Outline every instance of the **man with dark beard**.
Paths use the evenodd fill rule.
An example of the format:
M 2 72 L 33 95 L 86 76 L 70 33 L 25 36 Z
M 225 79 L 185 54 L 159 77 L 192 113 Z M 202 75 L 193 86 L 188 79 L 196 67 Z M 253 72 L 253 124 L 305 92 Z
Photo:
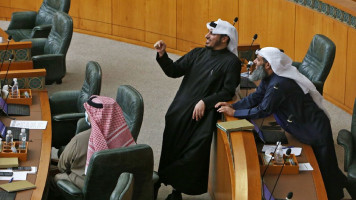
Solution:
M 269 47 L 256 51 L 257 57 L 254 61 L 257 67 L 257 71 L 254 71 L 251 77 L 252 80 L 263 79 L 254 93 L 231 105 L 225 102 L 218 102 L 215 107 L 218 108 L 218 112 L 234 117 L 252 119 L 263 118 L 273 114 L 277 123 L 296 138 L 303 143 L 311 145 L 319 165 L 327 193 L 329 199 L 334 200 L 343 198 L 343 189 L 346 185 L 346 177 L 338 167 L 329 117 L 326 111 L 322 105 L 323 98 L 316 89 L 312 82 L 299 72 L 292 64 L 292 60 L 277 48 Z
M 183 80 L 177 93 L 165 116 L 165 128 L 163 136 L 163 142 L 158 173 L 161 181 L 155 185 L 155 199 L 161 183 L 172 186 L 174 190 L 167 198 L 167 200 L 182 200 L 182 193 L 193 195 L 198 195 L 207 192 L 208 175 L 210 151 L 212 136 L 218 116 L 214 106 L 219 101 L 230 101 L 234 95 L 236 86 L 239 84 L 240 78 L 241 63 L 237 56 L 237 31 L 230 23 L 220 20 L 206 24 L 209 31 L 206 35 L 206 48 L 196 48 L 174 62 L 169 58 L 166 52 L 166 44 L 162 41 L 158 41 L 154 46 L 157 52 L 157 61 L 166 75 L 173 78 L 184 76 Z

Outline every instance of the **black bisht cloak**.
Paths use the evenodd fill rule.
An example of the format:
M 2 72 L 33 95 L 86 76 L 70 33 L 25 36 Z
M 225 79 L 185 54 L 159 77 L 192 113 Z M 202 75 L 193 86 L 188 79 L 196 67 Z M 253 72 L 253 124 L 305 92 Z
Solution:
M 166 54 L 160 58 L 157 53 L 157 60 L 166 75 L 173 78 L 184 76 L 183 80 L 177 93 L 165 116 L 165 126 L 162 149 L 159 168 L 158 172 L 162 183 L 171 185 L 177 190 L 187 194 L 194 195 L 205 193 L 207 191 L 209 164 L 211 142 L 213 133 L 216 128 L 216 122 L 219 115 L 214 107 L 217 102 L 231 100 L 235 93 L 235 90 L 240 81 L 241 62 L 235 55 L 226 49 L 220 50 L 213 50 L 206 48 L 195 48 L 174 63 Z M 198 121 L 193 120 L 192 117 L 195 106 L 200 100 L 204 101 L 206 107 L 204 117 Z

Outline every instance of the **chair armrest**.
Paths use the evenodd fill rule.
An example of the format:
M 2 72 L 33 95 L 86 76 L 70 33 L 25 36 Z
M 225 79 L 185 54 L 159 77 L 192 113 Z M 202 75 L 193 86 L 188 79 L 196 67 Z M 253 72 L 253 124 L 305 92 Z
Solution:
M 110 200 L 131 200 L 133 195 L 134 181 L 134 177 L 132 173 L 123 172 L 119 177 L 115 188 L 110 197 Z
M 30 41 L 32 42 L 31 55 L 31 56 L 35 56 L 44 54 L 44 47 L 47 40 L 46 38 L 35 38 L 31 39 L 24 39 L 20 41 L 22 42 L 26 41 Z
M 32 59 L 34 63 L 35 66 L 35 62 L 39 64 L 39 63 L 44 62 L 44 63 L 48 63 L 48 61 L 53 62 L 61 62 L 62 59 L 63 61 L 64 55 L 62 54 L 45 54 L 41 55 L 33 56 Z
M 295 66 L 298 70 L 301 64 L 301 62 L 299 62 L 294 61 L 293 60 L 292 65 Z
M 36 26 L 32 29 L 31 38 L 48 38 L 48 36 L 51 30 L 52 26 L 51 24 L 43 24 L 45 25 L 40 25 Z
M 32 58 L 33 64 L 35 69 L 48 68 L 53 67 L 62 66 L 64 62 L 64 55 L 62 54 L 43 54 L 45 55 L 41 55 L 33 56 Z
M 16 12 L 12 13 L 12 15 L 10 23 L 8 27 L 8 30 L 19 29 L 32 29 L 35 25 L 36 18 L 37 14 L 37 12 L 31 11 L 28 11 L 24 12 Z
M 65 180 L 61 180 L 57 181 L 57 186 L 58 186 L 61 193 L 65 198 L 65 199 L 70 200 L 79 200 L 84 199 L 83 195 L 82 190 L 69 181 Z
M 79 119 L 77 123 L 76 134 L 77 134 L 86 130 L 90 129 L 90 127 L 86 121 L 85 118 L 80 118 L 82 119 Z
M 53 93 L 49 98 L 50 107 L 52 115 L 67 113 L 73 113 L 78 112 L 77 105 L 77 100 L 80 94 L 80 91 L 78 90 L 71 90 L 67 91 L 61 91 Z
M 350 131 L 343 129 L 339 131 L 337 138 L 337 143 L 343 147 L 344 149 L 344 171 L 348 172 L 348 168 L 352 162 L 353 152 L 353 139 Z
M 53 115 L 52 119 L 55 121 L 71 121 L 80 119 L 86 116 L 85 115 L 84 113 L 67 113 L 65 114 L 61 114 Z
M 158 183 L 159 179 L 159 177 L 158 172 L 154 171 L 153 170 L 152 179 L 153 184 Z

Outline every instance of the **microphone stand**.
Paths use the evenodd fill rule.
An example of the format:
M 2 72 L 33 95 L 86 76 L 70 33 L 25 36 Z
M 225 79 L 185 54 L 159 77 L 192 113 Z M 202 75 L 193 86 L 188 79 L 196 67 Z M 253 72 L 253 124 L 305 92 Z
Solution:
M 4 80 L 4 84 L 3 86 L 2 84 L 1 90 L 2 90 L 4 85 L 5 85 L 5 81 L 7 85 L 8 80 L 7 82 L 7 77 L 9 70 L 10 67 L 13 59 L 14 57 L 13 53 L 12 55 L 11 53 L 9 60 L 9 64 Z
M 5 112 L 5 117 L 9 118 L 10 119 L 15 120 L 15 118 L 10 117 L 6 111 L 4 109 L 6 103 L 7 105 L 7 100 L 10 94 L 10 91 L 8 91 L 8 96 L 7 94 L 5 101 L 4 99 L 4 103 L 1 109 L 4 114 Z M 2 85 L 1 87 L 1 91 L 3 88 L 3 86 L 5 85 L 5 81 L 7 84 L 7 77 L 9 70 L 10 67 L 13 59 L 14 57 L 13 53 L 12 55 L 11 53 L 9 60 L 9 64 L 4 80 L 4 85 Z M 0 92 L 2 93 L 2 91 Z
M 4 113 L 4 115 L 3 116 L 10 119 L 15 120 L 16 120 L 16 118 L 10 117 L 6 111 L 4 109 L 5 105 L 10 94 L 10 93 L 9 91 L 8 95 L 7 95 L 5 100 L 4 101 L 3 105 L 1 109 L 2 113 Z
M 283 169 L 285 165 L 286 160 L 285 158 L 283 164 L 279 173 L 276 181 L 272 190 L 271 195 L 269 199 L 270 200 L 272 197 L 277 184 L 280 177 Z M 287 156 L 289 156 L 291 152 L 291 149 L 289 148 L 286 153 Z
M 246 65 L 248 75 L 247 77 L 249 82 L 250 67 L 253 65 L 253 62 L 251 61 L 253 53 L 251 53 L 250 52 L 250 57 L 247 66 Z M 249 51 L 251 52 L 252 48 L 252 46 L 255 40 L 256 40 L 258 36 L 256 33 L 253 37 L 253 39 L 250 46 Z M 248 90 L 246 90 L 246 95 L 244 96 L 247 96 Z
M 6 54 L 7 54 L 8 46 L 9 48 L 9 43 L 12 38 L 11 34 L 8 38 L 8 40 L 4 53 L 2 57 L 2 61 L 0 69 L 1 72 L 1 68 L 2 69 Z M 3 86 L 1 83 L 1 88 L 2 90 L 2 86 Z
M 272 160 L 272 158 L 274 158 L 275 153 L 278 147 L 278 145 L 281 145 L 281 142 L 278 141 L 275 148 L 273 153 L 273 157 L 271 157 L 267 165 L 267 166 L 264 171 L 261 177 L 261 181 L 263 182 L 263 179 L 267 171 L 267 170 L 269 167 Z M 263 196 L 262 196 L 264 200 L 264 188 L 263 186 L 262 189 L 262 194 Z

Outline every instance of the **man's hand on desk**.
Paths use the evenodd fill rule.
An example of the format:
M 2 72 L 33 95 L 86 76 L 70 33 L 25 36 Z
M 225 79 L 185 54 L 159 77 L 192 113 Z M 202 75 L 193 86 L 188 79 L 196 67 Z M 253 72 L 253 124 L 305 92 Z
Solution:
M 234 116 L 235 111 L 232 107 L 232 105 L 226 102 L 220 102 L 216 104 L 215 107 L 215 108 L 219 108 L 218 109 L 217 111 L 220 113 L 223 113 L 229 116 Z

